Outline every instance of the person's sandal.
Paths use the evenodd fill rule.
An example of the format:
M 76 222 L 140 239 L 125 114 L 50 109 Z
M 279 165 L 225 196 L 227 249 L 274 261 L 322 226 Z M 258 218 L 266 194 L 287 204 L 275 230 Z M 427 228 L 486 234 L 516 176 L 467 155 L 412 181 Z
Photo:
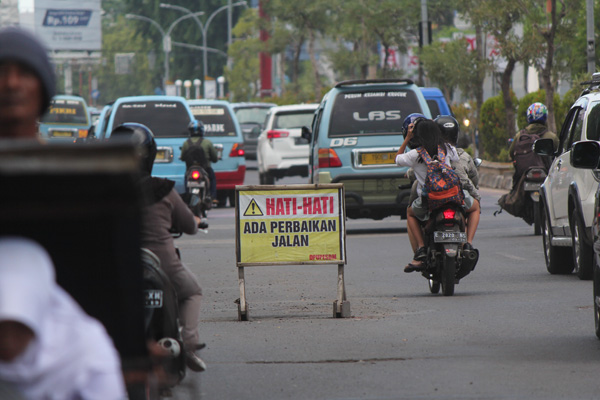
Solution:
M 425 247 L 421 247 L 416 250 L 416 251 L 413 258 L 416 261 L 425 261 L 427 257 L 427 251 Z

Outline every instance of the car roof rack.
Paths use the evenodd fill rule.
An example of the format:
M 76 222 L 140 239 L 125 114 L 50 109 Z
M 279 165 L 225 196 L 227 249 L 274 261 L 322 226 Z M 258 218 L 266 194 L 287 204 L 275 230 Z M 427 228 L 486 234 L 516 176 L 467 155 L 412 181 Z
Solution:
M 336 84 L 335 87 L 336 88 L 353 85 L 364 84 L 377 84 L 390 83 L 411 84 L 415 83 L 410 79 L 399 79 L 389 78 L 387 79 L 374 79 L 352 80 L 342 81 Z
M 589 86 L 585 89 L 584 89 L 581 95 L 584 95 L 590 93 L 591 91 L 598 90 L 600 89 L 600 72 L 599 72 L 592 74 L 592 80 L 590 81 L 581 82 L 581 85 L 587 85 Z

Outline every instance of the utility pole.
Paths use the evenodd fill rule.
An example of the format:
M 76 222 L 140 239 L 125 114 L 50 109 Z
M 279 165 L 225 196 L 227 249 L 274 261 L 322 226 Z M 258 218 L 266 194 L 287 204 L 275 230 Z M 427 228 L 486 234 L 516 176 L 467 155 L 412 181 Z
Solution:
M 587 70 L 590 75 L 596 72 L 595 59 L 595 50 L 594 27 L 594 0 L 586 0 L 587 29 Z
M 268 97 L 272 95 L 272 62 L 270 54 L 266 52 L 260 52 L 260 80 L 261 84 L 260 93 L 259 93 L 261 98 Z M 259 17 L 266 20 L 269 18 L 264 11 L 263 4 L 269 1 L 267 0 L 259 0 Z M 267 42 L 269 38 L 269 33 L 265 30 L 261 28 L 259 35 L 261 41 Z

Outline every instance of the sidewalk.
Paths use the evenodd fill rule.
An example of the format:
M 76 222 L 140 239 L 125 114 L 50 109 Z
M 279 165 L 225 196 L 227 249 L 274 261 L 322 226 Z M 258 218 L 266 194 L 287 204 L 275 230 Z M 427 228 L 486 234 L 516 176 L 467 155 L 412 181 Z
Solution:
M 503 163 L 483 161 L 479 169 L 479 186 L 483 187 L 510 190 L 512 187 L 512 178 L 514 170 L 512 163 Z

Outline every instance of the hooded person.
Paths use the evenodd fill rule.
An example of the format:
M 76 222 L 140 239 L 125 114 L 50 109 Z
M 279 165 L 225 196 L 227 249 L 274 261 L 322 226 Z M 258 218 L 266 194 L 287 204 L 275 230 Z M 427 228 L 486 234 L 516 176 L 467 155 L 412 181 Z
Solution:
M 55 93 L 56 80 L 54 70 L 43 45 L 34 35 L 23 29 L 14 27 L 0 29 L 0 138 L 19 139 L 38 139 L 38 131 L 37 120 L 46 112 Z
M 85 399 L 110 400 L 127 399 L 118 353 L 102 324 L 85 313 L 75 301 L 56 283 L 53 264 L 45 249 L 32 240 L 18 237 L 0 237 L 0 381 L 7 386 L 11 386 L 27 400 L 66 400 Z

